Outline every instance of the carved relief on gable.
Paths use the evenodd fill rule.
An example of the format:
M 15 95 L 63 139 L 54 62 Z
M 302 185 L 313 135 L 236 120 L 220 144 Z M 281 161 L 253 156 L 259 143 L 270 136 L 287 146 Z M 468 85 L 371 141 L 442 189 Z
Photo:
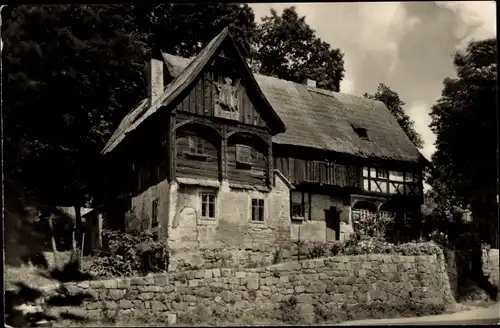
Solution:
M 240 114 L 240 92 L 242 91 L 240 85 L 241 79 L 238 78 L 234 79 L 230 77 L 227 76 L 223 77 L 219 77 L 218 81 L 214 81 L 215 90 L 214 101 L 214 116 L 220 117 L 233 120 L 239 120 Z

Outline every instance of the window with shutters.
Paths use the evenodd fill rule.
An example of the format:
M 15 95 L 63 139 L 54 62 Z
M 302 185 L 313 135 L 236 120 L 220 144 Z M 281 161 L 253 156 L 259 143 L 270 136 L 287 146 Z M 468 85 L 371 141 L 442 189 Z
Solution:
M 240 145 L 236 145 L 236 161 L 241 164 L 252 165 L 252 149 L 250 146 L 244 145 L 238 144 Z

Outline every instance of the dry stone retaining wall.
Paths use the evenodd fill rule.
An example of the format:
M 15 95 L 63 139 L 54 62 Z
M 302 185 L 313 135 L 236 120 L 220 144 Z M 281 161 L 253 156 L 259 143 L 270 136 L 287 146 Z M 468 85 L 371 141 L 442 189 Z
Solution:
M 301 306 L 312 307 L 320 304 L 334 311 L 344 304 L 368 303 L 376 301 L 395 303 L 411 300 L 418 303 L 444 304 L 450 301 L 451 293 L 444 262 L 437 256 L 358 255 L 360 256 L 340 256 L 327 258 L 284 263 L 262 268 L 239 270 L 218 268 L 102 281 L 91 281 L 65 284 L 70 293 L 85 292 L 91 294 L 94 299 L 85 303 L 81 311 L 90 317 L 111 316 L 152 316 L 162 318 L 167 322 L 173 323 L 179 315 L 188 313 L 201 305 L 210 310 L 226 311 L 231 313 L 276 308 L 284 298 L 294 295 Z
M 228 245 L 222 248 L 213 248 L 195 249 L 190 252 L 188 251 L 171 258 L 169 265 L 169 271 L 173 272 L 177 271 L 220 268 L 222 267 L 239 268 L 261 267 L 271 265 L 278 258 L 279 262 L 302 260 L 307 258 L 311 249 L 316 245 L 320 245 L 324 247 L 325 253 L 329 253 L 331 248 L 334 243 L 325 243 L 301 242 L 300 249 L 295 241 L 285 242 L 276 245 L 257 244 L 252 247 L 246 248 L 232 247 Z

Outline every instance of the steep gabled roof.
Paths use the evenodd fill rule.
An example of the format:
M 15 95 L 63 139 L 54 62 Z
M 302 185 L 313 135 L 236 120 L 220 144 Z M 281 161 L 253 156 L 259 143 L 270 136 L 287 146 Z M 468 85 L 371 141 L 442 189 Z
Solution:
M 302 146 L 348 154 L 364 158 L 377 158 L 400 161 L 417 162 L 425 159 L 409 139 L 399 125 L 396 119 L 382 102 L 355 96 L 312 87 L 272 77 L 254 74 L 256 80 L 267 99 L 285 123 L 287 127 L 286 132 L 273 137 L 273 142 L 278 144 Z M 170 75 L 175 76 L 193 60 L 168 54 L 163 54 Z M 358 136 L 354 128 L 366 129 L 367 139 Z
M 152 105 L 148 107 L 148 99 L 144 100 L 124 118 L 102 151 L 103 155 L 110 152 L 125 139 L 127 134 L 133 131 L 143 122 L 149 117 L 157 112 L 159 108 L 168 106 L 177 99 L 177 97 L 197 79 L 206 66 L 218 52 L 221 46 L 225 40 L 229 40 L 234 48 L 237 55 L 235 59 L 239 61 L 246 69 L 250 81 L 253 85 L 265 106 L 272 121 L 275 133 L 285 132 L 285 125 L 263 94 L 250 69 L 240 54 L 226 27 L 222 32 L 209 42 L 209 44 L 195 57 L 190 60 L 181 70 L 177 72 L 174 80 L 165 87 L 164 91 Z M 172 68 L 172 64 L 164 57 L 169 72 Z

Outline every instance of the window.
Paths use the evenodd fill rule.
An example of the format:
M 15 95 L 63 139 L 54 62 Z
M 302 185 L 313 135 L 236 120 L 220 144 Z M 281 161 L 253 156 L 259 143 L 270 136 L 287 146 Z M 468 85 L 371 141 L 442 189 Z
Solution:
M 377 178 L 382 178 L 386 179 L 388 176 L 388 172 L 385 170 L 381 169 L 377 169 Z
M 264 200 L 262 199 L 252 199 L 252 221 L 264 222 Z
M 292 217 L 304 217 L 304 207 L 299 203 L 292 203 L 292 208 L 291 206 L 292 213 Z
M 199 155 L 204 155 L 205 153 L 204 140 L 198 137 L 192 136 L 190 136 L 189 139 L 189 153 Z
M 158 226 L 158 199 L 154 199 L 152 203 L 152 216 L 151 225 L 153 228 L 157 226 Z
M 239 163 L 251 165 L 252 163 L 252 149 L 250 146 L 244 145 L 236 145 L 236 161 Z
M 216 196 L 214 192 L 208 192 L 206 191 L 201 193 L 201 213 L 202 217 L 207 218 L 215 218 L 215 202 Z
M 355 124 L 351 124 L 352 127 L 354 131 L 361 139 L 368 140 L 367 129 L 356 125 Z
M 403 177 L 403 173 L 399 171 L 390 171 L 390 180 L 393 181 L 400 181 L 400 182 L 404 181 Z
M 418 173 L 408 172 L 406 172 L 405 175 L 405 181 L 410 182 L 419 182 L 419 177 Z

